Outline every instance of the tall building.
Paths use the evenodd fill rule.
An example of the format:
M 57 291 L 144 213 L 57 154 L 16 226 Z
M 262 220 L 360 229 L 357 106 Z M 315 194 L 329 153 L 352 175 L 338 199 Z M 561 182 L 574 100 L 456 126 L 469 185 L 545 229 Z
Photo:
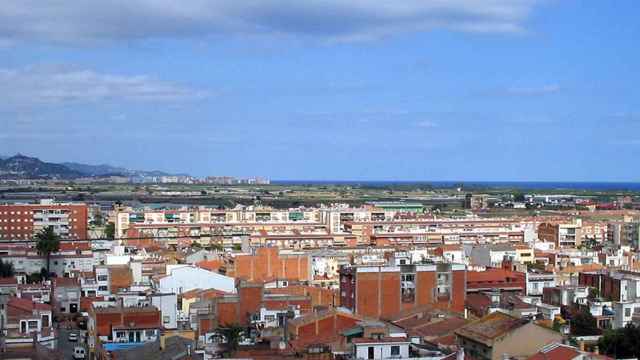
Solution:
M 489 196 L 485 194 L 472 194 L 470 193 L 465 195 L 464 206 L 466 209 L 470 209 L 475 210 L 488 208 L 488 202 Z
M 88 208 L 86 204 L 74 203 L 55 203 L 50 200 L 43 200 L 38 204 L 10 204 L 0 205 L 0 239 L 9 240 L 25 240 L 32 239 L 34 235 L 44 228 L 51 226 L 63 239 L 87 239 L 87 220 Z
M 582 223 L 580 219 L 577 219 L 575 223 L 558 224 L 544 223 L 540 224 L 538 228 L 538 238 L 543 241 L 553 242 L 557 248 L 576 248 L 582 244 Z
M 466 267 L 461 264 L 439 263 L 441 264 L 419 264 L 390 266 L 353 266 L 341 268 L 340 275 L 341 306 L 352 309 L 357 315 L 379 318 L 392 316 L 402 311 L 428 305 L 457 312 L 463 312 L 466 294 Z
M 617 245 L 627 245 L 637 247 L 640 243 L 640 222 L 611 222 L 607 224 L 607 241 L 611 242 Z

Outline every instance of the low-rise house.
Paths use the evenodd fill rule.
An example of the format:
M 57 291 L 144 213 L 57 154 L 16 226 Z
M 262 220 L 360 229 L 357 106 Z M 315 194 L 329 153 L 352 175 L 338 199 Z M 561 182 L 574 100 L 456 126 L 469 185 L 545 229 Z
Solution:
M 8 298 L 6 306 L 5 336 L 4 340 L 6 348 L 19 347 L 30 347 L 35 339 L 42 345 L 54 349 L 56 344 L 55 340 L 56 336 L 53 327 L 53 320 L 52 307 L 49 305 L 35 302 L 29 299 L 23 299 L 15 297 Z
M 81 288 L 80 284 L 76 278 L 53 278 L 52 287 L 53 296 L 52 303 L 55 314 L 73 314 L 78 312 L 80 308 Z
M 544 288 L 552 287 L 556 287 L 556 278 L 555 274 L 548 272 L 528 271 L 526 274 L 526 296 L 538 296 L 542 297 L 543 295 Z
M 377 360 L 398 358 L 396 359 L 405 359 L 409 358 L 409 349 L 410 343 L 407 338 L 385 337 L 381 337 L 377 338 L 358 338 L 352 340 L 353 348 L 353 354 L 356 359 L 373 359 Z
M 543 303 L 564 307 L 576 304 L 586 303 L 586 300 L 589 294 L 589 288 L 585 286 L 558 286 L 550 288 L 543 288 Z
M 614 318 L 613 323 L 613 328 L 622 328 L 631 323 L 636 326 L 640 326 L 640 301 L 629 301 L 627 302 L 614 302 L 613 305 Z
M 528 357 L 534 354 L 543 346 L 552 342 L 561 342 L 563 338 L 560 333 L 536 324 L 530 320 L 518 318 L 498 311 L 477 320 L 455 331 L 458 340 L 458 344 L 464 348 L 465 353 L 475 359 L 484 360 L 497 360 L 507 358 L 517 358 Z
M 17 294 L 18 292 L 18 281 L 16 277 L 2 277 L 4 278 L 0 278 L 0 295 L 8 295 L 13 296 Z
M 103 349 L 110 351 L 138 346 L 148 342 L 152 342 L 158 339 L 161 327 L 161 313 L 155 306 L 123 307 L 119 305 L 113 306 L 111 305 L 103 306 L 94 302 L 89 312 L 88 331 L 89 345 L 91 349 Z
M 30 299 L 36 302 L 43 303 L 51 303 L 51 286 L 49 281 L 44 282 L 31 284 L 22 284 L 18 285 L 18 291 L 17 296 L 21 298 Z
M 358 325 L 364 319 L 349 312 L 336 309 L 331 309 L 326 311 L 310 313 L 288 321 L 288 337 L 294 350 L 301 352 L 316 344 L 325 344 L 331 346 L 334 351 L 343 349 L 341 342 L 341 333 Z
M 554 320 L 561 315 L 561 307 L 559 306 L 542 303 L 538 303 L 535 305 L 539 314 L 541 314 L 542 318 L 546 320 L 550 320 L 552 321 Z

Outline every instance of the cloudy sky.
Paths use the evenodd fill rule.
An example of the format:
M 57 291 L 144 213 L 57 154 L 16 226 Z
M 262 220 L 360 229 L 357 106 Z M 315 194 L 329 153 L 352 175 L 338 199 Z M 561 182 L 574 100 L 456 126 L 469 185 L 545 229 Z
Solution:
M 521 180 L 640 181 L 637 158 L 640 153 L 640 40 L 639 4 L 636 0 L 602 1 L 552 0 L 214 0 L 115 0 L 70 2 L 65 0 L 3 0 L 0 5 L 0 155 L 20 152 L 47 160 L 104 163 L 142 169 L 157 169 L 203 175 L 269 176 L 274 179 L 433 180 Z

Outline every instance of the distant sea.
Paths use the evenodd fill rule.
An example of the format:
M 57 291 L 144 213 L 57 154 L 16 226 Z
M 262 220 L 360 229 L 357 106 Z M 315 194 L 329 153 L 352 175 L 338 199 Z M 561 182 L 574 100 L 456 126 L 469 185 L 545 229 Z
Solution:
M 640 191 L 640 182 L 529 182 L 507 181 L 350 181 L 338 180 L 334 181 L 304 180 L 272 180 L 271 183 L 278 185 L 313 185 L 317 186 L 328 185 L 356 186 L 363 187 L 415 186 L 430 186 L 434 188 L 452 188 L 460 186 L 467 189 L 498 189 L 503 188 L 529 190 L 581 190 L 604 191 Z

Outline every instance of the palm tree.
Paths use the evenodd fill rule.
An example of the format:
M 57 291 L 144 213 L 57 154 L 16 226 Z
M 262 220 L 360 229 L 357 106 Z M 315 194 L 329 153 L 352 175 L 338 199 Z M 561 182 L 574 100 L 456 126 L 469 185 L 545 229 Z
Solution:
M 225 339 L 226 343 L 227 352 L 231 353 L 238 348 L 238 344 L 244 331 L 244 327 L 243 327 L 238 324 L 234 323 L 232 324 L 226 324 L 221 326 L 217 329 L 217 333 Z
M 50 257 L 51 253 L 58 252 L 60 244 L 60 239 L 59 235 L 55 233 L 52 225 L 42 229 L 35 237 L 37 241 L 36 246 L 37 251 L 41 255 L 46 256 L 47 262 L 47 275 L 51 274 L 50 273 Z

